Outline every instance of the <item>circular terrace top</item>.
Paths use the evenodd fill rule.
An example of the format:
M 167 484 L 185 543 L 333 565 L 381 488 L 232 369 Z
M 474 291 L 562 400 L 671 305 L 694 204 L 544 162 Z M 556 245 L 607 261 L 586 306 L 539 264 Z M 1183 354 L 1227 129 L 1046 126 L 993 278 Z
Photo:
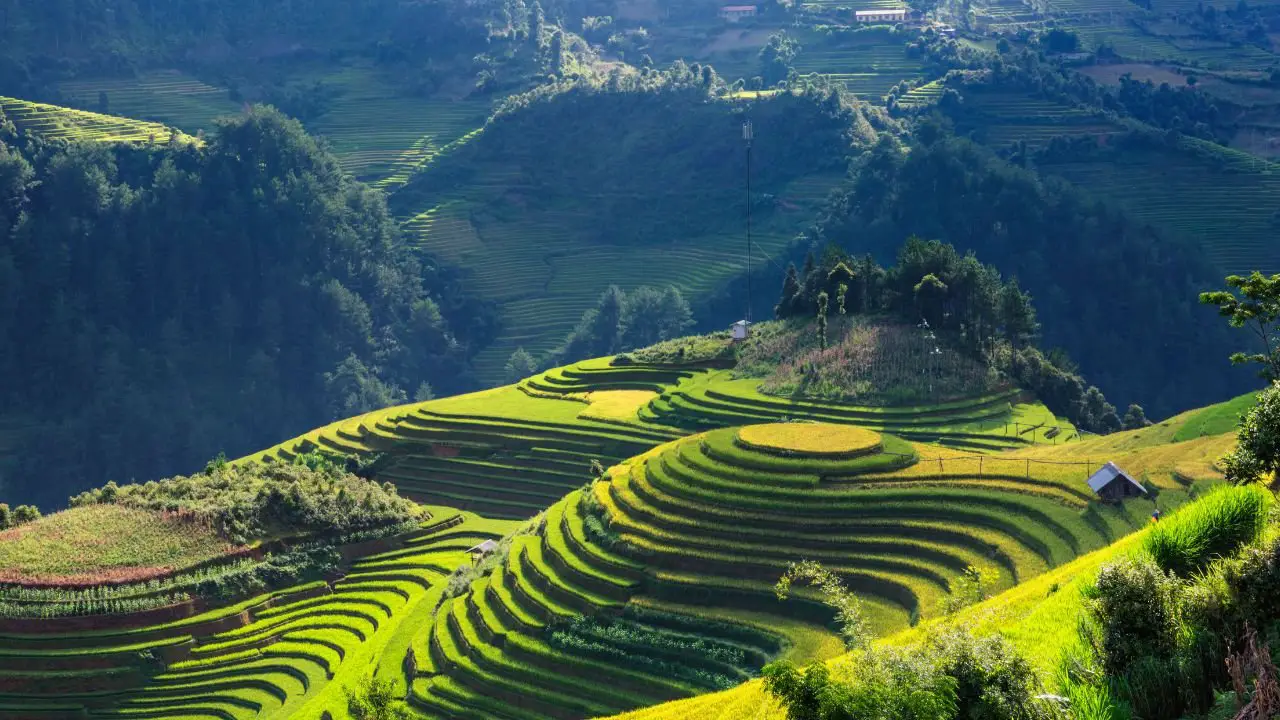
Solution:
M 782 453 L 816 456 L 845 457 L 873 452 L 881 446 L 881 434 L 866 429 L 848 425 L 825 423 L 773 423 L 749 426 L 739 429 L 737 436 L 738 442 L 745 447 L 763 452 Z

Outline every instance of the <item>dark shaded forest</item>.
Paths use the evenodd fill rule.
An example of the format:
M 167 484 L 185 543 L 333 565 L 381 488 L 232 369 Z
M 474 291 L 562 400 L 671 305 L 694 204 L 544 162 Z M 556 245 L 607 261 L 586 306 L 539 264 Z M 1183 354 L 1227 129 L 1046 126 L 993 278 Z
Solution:
M 784 94 L 750 103 L 729 103 L 718 97 L 728 89 L 712 67 L 677 62 L 667 69 L 550 84 L 507 99 L 487 126 L 484 136 L 434 166 L 428 174 L 396 194 L 392 206 L 407 209 L 430 204 L 454 187 L 466 185 L 493 165 L 514 172 L 518 179 L 504 189 L 532 210 L 586 206 L 578 230 L 596 235 L 602 244 L 669 243 L 680 238 L 723 229 L 728 221 L 736 232 L 741 224 L 745 157 L 741 126 L 748 118 L 766 142 L 755 145 L 753 164 L 754 199 L 762 216 L 769 211 L 773 197 L 787 182 L 813 173 L 843 173 L 851 156 L 875 143 L 877 114 L 834 91 L 814 90 Z
M 268 108 L 258 108 L 242 117 L 222 122 L 203 148 L 186 145 L 143 147 L 44 144 L 0 122 L 0 405 L 26 428 L 4 485 L 14 500 L 61 504 L 70 493 L 111 480 L 144 479 L 193 469 L 221 450 L 233 455 L 263 447 L 324 422 L 397 402 L 470 388 L 468 359 L 493 334 L 493 310 L 468 294 L 453 271 L 420 260 L 403 247 L 382 195 L 344 176 L 333 159 L 293 121 Z

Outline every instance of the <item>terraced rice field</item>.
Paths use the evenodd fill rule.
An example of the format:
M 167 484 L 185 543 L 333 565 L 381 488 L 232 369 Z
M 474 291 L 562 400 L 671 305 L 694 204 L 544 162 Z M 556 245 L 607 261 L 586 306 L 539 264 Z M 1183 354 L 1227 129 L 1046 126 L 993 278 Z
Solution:
M 314 717 L 346 705 L 341 688 L 374 669 L 395 675 L 408 648 L 411 634 L 404 629 L 425 622 L 440 595 L 439 581 L 466 559 L 465 549 L 480 541 L 501 536 L 510 526 L 440 507 L 421 529 L 388 550 L 357 559 L 339 580 L 294 586 L 205 612 L 195 605 L 186 612 L 156 612 L 150 615 L 70 618 L 29 625 L 24 632 L 9 620 L 0 633 L 0 715 L 23 718 L 49 717 L 158 718 L 267 718 Z
M 336 72 L 311 77 L 335 93 L 327 112 L 308 124 L 308 131 L 326 137 L 346 170 L 362 180 L 388 190 L 406 183 L 410 174 L 453 144 L 466 141 L 483 125 L 491 107 L 487 101 L 412 97 L 393 81 L 364 66 L 348 66 Z M 79 108 L 99 108 L 100 93 L 106 93 L 110 112 L 162 122 L 192 132 L 211 129 L 214 118 L 241 112 L 242 104 L 231 101 L 225 88 L 216 87 L 174 70 L 143 73 L 133 78 L 100 79 L 61 83 L 57 89 Z
M 842 646 L 827 628 L 831 612 L 804 591 L 781 603 L 771 587 L 790 561 L 809 557 L 836 569 L 863 598 L 875 630 L 886 634 L 937 617 L 957 575 L 970 566 L 983 569 L 1002 589 L 1051 571 L 1142 526 L 1152 505 L 1145 500 L 1099 507 L 1083 480 L 1108 458 L 1157 487 L 1165 510 L 1186 498 L 1188 486 L 1214 474 L 1207 461 L 1223 451 L 1221 436 L 1167 445 L 1194 414 L 1135 433 L 1081 441 L 1042 407 L 1009 393 L 916 408 L 873 408 L 765 397 L 754 390 L 758 381 L 705 365 L 614 364 L 608 357 L 550 371 L 508 387 L 370 413 L 335 423 L 236 462 L 287 461 L 301 452 L 386 453 L 392 461 L 377 476 L 432 504 L 430 519 L 408 536 L 344 552 L 344 568 L 330 581 L 298 585 L 214 610 L 188 598 L 132 615 L 0 620 L 0 713 L 6 717 L 227 718 L 343 717 L 343 689 L 372 672 L 397 684 L 419 715 L 431 718 L 569 719 L 601 716 L 747 682 L 772 657 L 804 662 L 833 658 Z M 729 694 L 693 700 L 689 717 L 737 717 L 763 700 L 755 683 Z M 445 594 L 443 578 L 467 560 L 466 550 L 486 539 L 500 540 L 492 571 Z M 542 513 L 534 522 L 488 520 L 454 507 L 515 519 Z M 0 587 L 0 601 L 48 602 Z M 592 461 L 611 468 L 593 481 Z
M 813 0 L 800 4 L 804 9 L 812 11 L 830 12 L 839 11 L 847 11 L 851 17 L 852 12 L 859 10 L 895 10 L 908 7 L 898 0 Z
M 945 89 L 939 81 L 934 81 L 920 85 L 912 89 L 898 99 L 898 106 L 905 108 L 923 108 L 931 106 L 937 103 Z
M 1195 141 L 1186 140 L 1184 152 L 1171 151 L 1125 150 L 1119 160 L 1109 157 L 1093 162 L 1045 164 L 1043 171 L 1059 175 L 1089 191 L 1124 205 L 1133 215 L 1198 243 L 1223 272 L 1246 274 L 1254 269 L 1280 273 L 1280 247 L 1274 240 L 1275 197 L 1280 188 L 1280 168 L 1241 152 L 1200 145 L 1214 154 L 1209 158 L 1192 151 Z
M 1045 145 L 1056 136 L 1092 136 L 1104 141 L 1106 137 L 1120 132 L 1122 128 L 1083 109 L 1016 93 L 981 91 L 965 91 L 962 120 L 956 124 L 960 132 L 973 132 L 986 144 L 996 147 L 1003 147 L 1022 141 L 1031 146 Z
M 988 32 L 1013 32 L 1025 28 L 1039 28 L 1043 26 L 1043 16 L 1038 13 L 1028 4 L 1020 0 L 992 0 L 984 3 L 974 5 L 973 10 L 979 23 L 984 23 Z M 1116 2 L 1122 2 L 1129 4 L 1127 0 L 1112 0 Z
M 159 124 L 0 96 L 0 110 L 21 130 L 53 140 L 84 141 L 88 142 L 167 143 L 174 131 L 167 127 Z M 177 137 L 179 142 L 188 143 L 198 142 L 195 138 L 179 133 Z
M 241 113 L 242 105 L 231 100 L 227 89 L 213 86 L 176 70 L 162 70 L 142 73 L 132 78 L 121 78 L 68 81 L 57 85 L 58 92 L 77 108 L 98 110 L 101 94 L 105 93 L 110 113 L 160 122 L 193 134 L 200 130 L 212 131 L 212 121 L 218 117 Z
M 491 107 L 488 101 L 412 97 L 373 70 L 360 67 L 349 67 L 322 77 L 322 82 L 334 88 L 337 94 L 326 113 L 308 123 L 308 131 L 326 137 L 345 170 L 360 179 L 386 189 L 393 189 L 405 183 L 414 171 L 424 166 L 453 143 L 466 142 L 488 117 Z
M 1089 15 L 1106 16 L 1111 19 L 1121 18 L 1141 14 L 1142 8 L 1129 0 L 1045 0 L 1045 4 L 1050 12 L 1074 16 Z
M 1083 24 L 1074 28 L 1079 36 L 1083 49 L 1092 51 L 1104 45 L 1110 46 L 1118 55 L 1126 59 L 1141 62 L 1167 62 L 1199 66 L 1211 70 L 1259 71 L 1272 67 L 1280 57 L 1256 46 L 1247 44 L 1236 46 L 1223 42 L 1150 35 L 1136 27 L 1107 24 L 1094 25 Z M 1192 3 L 1183 12 L 1196 12 L 1196 4 Z
M 394 408 L 339 422 L 244 459 L 258 461 L 273 458 L 284 460 L 316 448 L 334 453 L 385 452 L 395 455 L 396 463 L 379 474 L 377 480 L 394 482 L 402 494 L 426 502 L 476 511 L 490 517 L 528 518 L 590 479 L 591 460 L 610 465 L 681 434 L 669 428 L 599 421 L 578 416 L 587 407 L 583 402 L 541 400 L 509 387 L 461 397 Z
M 794 558 L 818 559 L 838 571 L 863 599 L 875 627 L 883 633 L 935 615 L 956 574 L 971 566 L 985 570 L 1005 588 L 1101 546 L 1141 524 L 1146 510 L 1100 509 L 1092 505 L 1082 477 L 1065 482 L 1000 474 L 928 479 L 929 449 L 862 431 L 850 451 L 838 457 L 807 454 L 786 437 L 790 424 L 718 429 L 663 445 L 612 469 L 608 478 L 567 496 L 547 513 L 544 533 L 518 539 L 503 564 L 464 595 L 446 602 L 422 642 L 431 658 L 414 683 L 412 703 L 440 717 L 573 718 L 595 716 L 691 692 L 680 671 L 652 672 L 635 660 L 619 663 L 616 652 L 570 656 L 562 651 L 564 629 L 588 617 L 626 616 L 631 609 L 677 602 L 725 610 L 741 609 L 789 619 L 774 626 L 819 633 L 829 613 L 809 595 L 780 603 L 771 585 Z M 603 512 L 617 538 L 606 546 L 588 527 L 594 512 Z M 749 654 L 769 657 L 779 650 L 757 640 Z M 712 662 L 686 650 L 681 663 Z M 727 639 L 709 631 L 709 643 Z
M 402 494 L 426 502 L 474 511 L 492 517 L 525 519 L 589 480 L 592 459 L 608 466 L 692 431 L 790 418 L 860 425 L 923 442 L 938 442 L 972 453 L 992 452 L 1040 443 L 1054 445 L 1073 439 L 1075 430 L 1038 404 L 1021 402 L 1013 393 L 927 408 L 884 409 L 784 400 L 755 392 L 756 379 L 734 380 L 726 370 L 656 366 L 614 366 L 602 358 L 543 373 L 520 384 L 459 397 L 391 408 L 338 422 L 243 459 L 247 461 L 284 460 L 315 449 L 342 454 L 382 451 L 396 458 L 376 479 L 394 482 Z M 652 400 L 639 405 L 635 415 L 610 416 L 590 411 L 588 393 L 618 391 L 653 392 Z
M 873 36 L 842 47 L 834 47 L 817 38 L 801 38 L 804 47 L 795 59 L 794 67 L 801 76 L 815 73 L 829 77 L 832 81 L 840 83 L 861 99 L 872 102 L 882 102 L 889 90 L 903 80 L 919 77 L 924 70 L 919 62 L 907 57 L 904 43 L 885 34 Z
M 951 616 L 925 621 L 913 628 L 888 635 L 879 642 L 884 645 L 903 646 L 921 641 L 925 634 L 940 627 L 963 627 L 978 635 L 998 633 L 1013 644 L 1049 683 L 1060 659 L 1060 649 L 1073 640 L 1082 596 L 1080 590 L 1095 578 L 1100 565 L 1134 548 L 1144 537 L 1140 531 L 1051 570 Z M 1231 441 L 1229 435 L 1170 445 L 1167 440 L 1195 413 L 1189 413 L 1144 430 L 1087 440 L 1072 448 L 1073 452 L 1101 454 L 1110 452 L 1123 467 L 1149 466 L 1152 473 L 1171 475 L 1179 464 L 1198 461 L 1201 456 L 1222 452 Z M 731 720 L 747 718 L 758 720 L 785 720 L 787 712 L 769 698 L 759 681 L 752 681 L 727 691 L 698 696 L 614 716 L 611 720 Z M 1036 452 L 1059 453 L 1064 449 L 1042 448 Z M 1199 480 L 1214 482 L 1208 476 Z M 845 662 L 845 657 L 831 662 Z
M 760 379 L 748 378 L 735 379 L 731 371 L 702 368 L 683 369 L 674 378 L 670 367 L 637 365 L 613 366 L 605 360 L 593 360 L 543 373 L 519 384 L 522 390 L 540 396 L 578 396 L 599 390 L 646 390 L 660 393 L 636 414 L 641 422 L 691 430 L 700 430 L 791 419 L 853 424 L 924 442 L 934 442 L 979 452 L 998 451 L 1040 443 L 1055 445 L 1075 438 L 1075 429 L 1037 403 L 1024 403 L 1016 391 L 926 407 L 888 408 L 866 407 L 842 403 L 783 398 L 761 394 L 756 388 Z
M 662 285 L 674 285 L 688 296 L 710 292 L 746 267 L 741 234 L 735 229 L 713 234 L 674 237 L 669 243 L 642 246 L 602 243 L 585 210 L 521 207 L 517 221 L 478 212 L 477 208 L 488 208 L 494 194 L 519 195 L 526 182 L 512 167 L 485 167 L 458 196 L 409 218 L 403 225 L 411 243 L 434 256 L 472 268 L 471 286 L 502 306 L 503 326 L 496 340 L 474 359 L 477 375 L 484 381 L 500 383 L 507 358 L 520 346 L 536 356 L 555 348 L 611 284 L 628 290 L 645 283 L 645 277 L 662 278 Z M 830 175 L 816 175 L 796 180 L 778 194 L 785 208 L 757 221 L 753 234 L 756 264 L 764 261 L 761 255 L 778 256 L 841 180 Z M 639 262 L 647 269 L 642 277 L 632 271 Z

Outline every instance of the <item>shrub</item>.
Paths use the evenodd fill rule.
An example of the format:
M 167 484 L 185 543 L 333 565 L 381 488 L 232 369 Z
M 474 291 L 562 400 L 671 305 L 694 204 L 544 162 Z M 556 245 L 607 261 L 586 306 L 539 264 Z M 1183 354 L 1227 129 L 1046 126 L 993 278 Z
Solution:
M 395 531 L 412 521 L 417 513 L 415 504 L 397 495 L 394 486 L 379 485 L 346 472 L 324 455 L 307 454 L 295 465 L 212 466 L 203 474 L 121 486 L 109 485 L 71 498 L 71 506 L 114 503 L 133 508 L 186 514 L 211 524 L 224 538 L 241 545 L 258 538 L 321 535 L 329 538 L 351 536 L 371 537 Z
M 37 520 L 42 516 L 38 508 L 33 505 L 20 505 L 11 509 L 7 503 L 0 503 L 0 531 L 16 527 Z
M 943 603 L 943 611 L 947 614 L 951 614 L 959 610 L 977 603 L 989 597 L 990 591 L 994 584 L 994 579 L 977 567 L 970 565 L 957 577 L 950 582 L 950 593 Z
M 626 545 L 630 551 L 629 546 L 611 526 L 608 511 L 600 502 L 589 483 L 582 492 L 580 503 L 580 512 L 583 518 L 583 527 L 589 540 L 603 548 L 613 550 Z
M 819 663 L 801 672 L 787 663 L 774 663 L 764 669 L 766 690 L 785 704 L 789 720 L 852 720 L 856 718 L 957 718 L 967 720 L 1037 720 L 1053 716 L 1053 707 L 1038 699 L 1039 685 L 1033 667 L 1000 637 L 976 639 L 964 631 L 956 630 L 929 637 L 921 646 L 907 650 L 865 649 L 833 670 Z
M 1128 708 L 1113 697 L 1108 687 L 1090 684 L 1070 685 L 1066 691 L 1072 718 L 1076 720 L 1130 720 L 1131 714 Z
M 1221 487 L 1194 504 L 1162 521 L 1151 530 L 1144 542 L 1144 549 L 1161 569 L 1181 577 L 1186 577 L 1202 570 L 1215 558 L 1228 556 L 1258 537 L 1264 526 L 1272 501 L 1270 493 L 1258 486 Z
M 1280 470 L 1280 381 L 1258 395 L 1258 402 L 1241 420 L 1238 433 L 1239 445 L 1234 451 L 1221 459 L 1227 479 L 1235 483 L 1247 483 L 1256 481 L 1269 474 L 1273 475 Z
M 927 639 L 922 651 L 933 663 L 938 672 L 954 679 L 958 718 L 971 718 L 975 720 L 1032 720 L 1043 716 L 1046 708 L 1036 700 L 1039 685 L 1034 668 L 999 635 L 978 639 L 965 632 L 953 630 Z
M 956 716 L 955 679 L 937 672 L 921 655 L 889 651 L 878 653 L 867 653 L 841 668 L 841 673 L 835 677 L 822 663 L 813 664 L 802 673 L 788 663 L 774 663 L 764 669 L 766 689 L 786 706 L 788 720 L 853 720 L 857 718 L 893 718 L 897 720 L 945 720 Z
M 1178 584 L 1147 557 L 1121 559 L 1103 567 L 1094 586 L 1086 590 L 1087 627 L 1083 628 L 1086 639 L 1100 660 L 1103 670 L 1110 675 L 1119 675 L 1140 658 L 1150 656 L 1168 657 L 1172 655 L 1176 646 L 1177 620 L 1175 602 Z
M 355 688 L 345 688 L 348 711 L 354 720 L 408 720 L 414 716 L 403 701 L 396 696 L 394 683 L 388 679 L 377 679 L 370 675 L 361 680 Z
M 853 592 L 849 591 L 840 577 L 817 562 L 807 560 L 790 564 L 786 572 L 776 583 L 775 591 L 779 601 L 787 599 L 794 581 L 806 582 L 820 589 L 823 603 L 835 611 L 835 619 L 840 628 L 840 633 L 847 648 L 866 648 L 872 637 L 871 628 L 863 610 L 861 601 Z

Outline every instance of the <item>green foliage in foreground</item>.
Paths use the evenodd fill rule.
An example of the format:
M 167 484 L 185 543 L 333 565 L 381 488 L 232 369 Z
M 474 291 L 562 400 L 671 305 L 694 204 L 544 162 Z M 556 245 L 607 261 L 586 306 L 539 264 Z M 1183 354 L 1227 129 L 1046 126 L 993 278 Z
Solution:
M 1086 616 L 1080 627 L 1080 644 L 1063 656 L 1059 681 L 1073 702 L 1091 708 L 1089 718 L 1168 720 L 1207 712 L 1214 707 L 1219 694 L 1234 688 L 1243 692 L 1238 701 L 1247 702 L 1253 676 L 1276 675 L 1270 658 L 1240 650 L 1257 647 L 1256 630 L 1264 647 L 1280 641 L 1280 537 L 1273 531 L 1256 540 L 1271 501 L 1269 492 L 1256 487 L 1235 487 L 1216 492 L 1173 517 L 1173 529 L 1149 535 L 1142 553 L 1120 559 L 1101 568 L 1095 585 L 1086 591 Z M 1164 565 L 1172 565 L 1178 572 L 1167 572 Z
M 1203 570 L 1212 560 L 1227 556 L 1258 537 L 1266 522 L 1268 512 L 1273 503 L 1273 494 L 1258 486 L 1222 487 L 1202 498 L 1198 502 L 1160 522 L 1145 538 L 1143 549 L 1162 570 L 1180 577 L 1188 577 Z
M 414 503 L 398 496 L 390 482 L 381 485 L 342 471 L 329 463 L 320 463 L 314 468 L 305 465 L 255 464 L 240 466 L 211 466 L 209 473 L 120 486 L 113 482 L 71 498 L 72 507 L 96 504 L 118 504 L 128 507 L 185 514 L 209 522 L 218 533 L 232 542 L 243 544 L 255 539 L 323 534 L 327 537 L 389 531 L 410 521 L 417 515 Z
M 798 581 L 808 583 L 818 588 L 826 605 L 835 611 L 835 619 L 847 649 L 866 649 L 872 638 L 872 632 L 859 598 L 848 589 L 840 577 L 817 562 L 808 560 L 791 564 L 775 586 L 776 595 L 780 601 L 786 599 L 794 583 Z
M 964 632 L 954 631 L 928 639 L 922 646 L 906 650 L 890 648 L 864 649 L 829 668 L 818 662 L 801 672 L 788 663 L 774 663 L 764 669 L 766 689 L 786 706 L 788 720 L 858 720 L 864 718 L 893 718 L 897 720 L 1031 720 L 1054 717 L 1053 708 L 1035 697 L 1040 690 L 1033 668 L 999 637 L 976 639 Z
M 1228 480 L 1238 483 L 1254 482 L 1268 475 L 1274 481 L 1280 468 L 1280 380 L 1258 395 L 1257 403 L 1240 421 L 1237 448 L 1221 460 Z

